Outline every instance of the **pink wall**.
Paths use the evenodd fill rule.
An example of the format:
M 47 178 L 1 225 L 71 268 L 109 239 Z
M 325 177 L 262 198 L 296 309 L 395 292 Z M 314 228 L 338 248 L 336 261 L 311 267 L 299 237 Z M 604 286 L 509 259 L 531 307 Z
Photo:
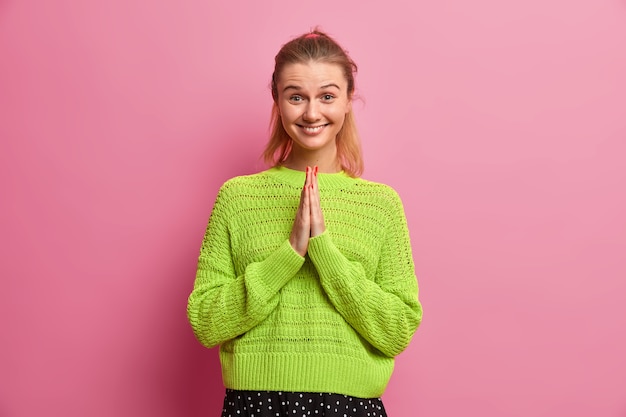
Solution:
M 0 0 L 0 170 L 1 176 L 0 417 L 218 416 L 223 392 L 216 351 L 203 349 L 194 339 L 185 317 L 186 298 L 191 288 L 200 241 L 218 186 L 229 177 L 262 169 L 258 157 L 266 137 L 270 98 L 267 88 L 274 54 L 282 43 L 318 23 L 345 44 L 360 67 L 358 87 L 363 100 L 356 107 L 368 163 L 365 177 L 394 185 L 405 200 L 426 317 L 410 348 L 398 358 L 396 371 L 385 397 L 390 417 L 626 416 L 626 22 L 626 3 L 622 0 L 567 0 L 385 2 L 385 8 L 360 1 L 183 1 L 111 0 L 107 2 Z

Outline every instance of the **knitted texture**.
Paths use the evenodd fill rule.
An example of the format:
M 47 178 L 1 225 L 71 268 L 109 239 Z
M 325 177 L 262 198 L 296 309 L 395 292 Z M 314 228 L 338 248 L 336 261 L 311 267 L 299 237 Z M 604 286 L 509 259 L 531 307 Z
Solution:
M 422 317 L 406 220 L 400 198 L 393 189 L 385 185 L 350 177 L 343 173 L 317 175 L 326 232 L 310 239 L 307 255 L 303 258 L 290 247 L 289 239 L 305 178 L 304 172 L 276 167 L 257 174 L 233 178 L 225 183 L 219 191 L 202 244 L 194 288 L 188 300 L 188 317 L 198 341 L 207 347 L 220 346 L 223 381 L 227 388 L 243 390 L 313 392 L 335 393 L 371 399 L 382 395 L 392 373 L 395 357 L 407 347 Z

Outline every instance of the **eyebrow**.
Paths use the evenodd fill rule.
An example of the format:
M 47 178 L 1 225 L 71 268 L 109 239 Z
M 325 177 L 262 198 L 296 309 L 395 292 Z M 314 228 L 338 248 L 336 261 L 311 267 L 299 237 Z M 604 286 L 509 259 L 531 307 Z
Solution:
M 328 88 L 333 87 L 339 90 L 341 90 L 341 89 L 338 85 L 334 83 L 329 83 L 331 84 L 327 84 L 320 87 L 320 89 L 324 89 Z M 287 85 L 283 90 L 283 92 L 289 90 L 287 89 L 301 90 L 301 87 L 294 85 Z

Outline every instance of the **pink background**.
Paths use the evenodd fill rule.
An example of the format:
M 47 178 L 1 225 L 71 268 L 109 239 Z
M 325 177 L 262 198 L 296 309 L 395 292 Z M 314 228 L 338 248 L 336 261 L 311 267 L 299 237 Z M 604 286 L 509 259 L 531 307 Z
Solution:
M 110 0 L 105 2 L 0 0 L 0 172 L 1 176 L 0 417 L 48 416 L 218 416 L 223 393 L 216 350 L 206 350 L 195 341 L 185 317 L 186 298 L 192 286 L 199 246 L 218 186 L 229 177 L 263 169 L 258 157 L 265 141 L 271 100 L 268 88 L 275 53 L 284 42 L 318 24 L 342 42 L 359 65 L 357 115 L 366 154 L 366 178 L 394 185 L 405 201 L 425 312 L 424 322 L 408 350 L 398 358 L 396 371 L 384 397 L 390 417 L 626 416 L 626 0 L 493 0 L 385 1 L 383 5 L 358 1 L 186 1 Z

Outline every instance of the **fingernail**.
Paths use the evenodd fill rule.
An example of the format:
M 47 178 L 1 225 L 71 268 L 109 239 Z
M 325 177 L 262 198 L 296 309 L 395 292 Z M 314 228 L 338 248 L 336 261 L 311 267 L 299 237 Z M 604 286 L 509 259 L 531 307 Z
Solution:
M 315 166 L 314 171 L 315 176 L 317 176 L 318 170 L 318 166 Z

